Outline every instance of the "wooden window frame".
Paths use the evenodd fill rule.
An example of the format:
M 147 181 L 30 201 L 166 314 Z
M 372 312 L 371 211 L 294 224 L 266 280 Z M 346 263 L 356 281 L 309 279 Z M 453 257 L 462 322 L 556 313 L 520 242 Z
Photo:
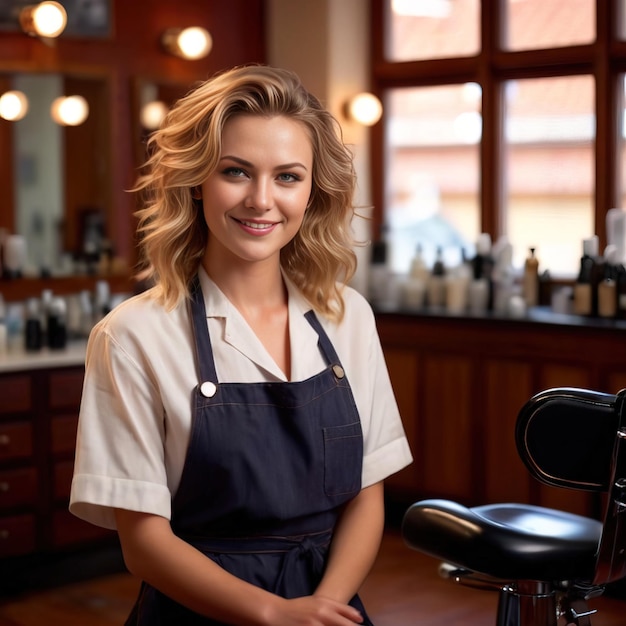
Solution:
M 494 241 L 504 233 L 504 153 L 503 123 L 504 111 L 500 86 L 505 81 L 530 78 L 555 77 L 587 74 L 595 77 L 596 137 L 594 147 L 594 225 L 602 250 L 606 244 L 606 213 L 610 208 L 621 206 L 619 174 L 621 121 L 618 111 L 622 110 L 623 94 L 621 75 L 626 73 L 626 41 L 618 40 L 617 26 L 620 22 L 620 0 L 596 0 L 596 39 L 593 43 L 559 48 L 512 51 L 503 50 L 499 44 L 505 18 L 506 0 L 480 0 L 480 52 L 474 56 L 428 60 L 393 62 L 386 60 L 384 55 L 385 33 L 384 0 L 371 0 L 372 70 L 371 78 L 373 91 L 382 99 L 386 90 L 394 88 L 460 84 L 477 81 L 482 87 L 483 134 L 479 149 L 480 169 L 480 231 L 489 233 Z M 380 236 L 385 210 L 384 182 L 385 178 L 384 147 L 384 124 L 380 123 L 372 128 L 371 145 L 371 173 L 374 208 L 373 217 L 373 238 Z

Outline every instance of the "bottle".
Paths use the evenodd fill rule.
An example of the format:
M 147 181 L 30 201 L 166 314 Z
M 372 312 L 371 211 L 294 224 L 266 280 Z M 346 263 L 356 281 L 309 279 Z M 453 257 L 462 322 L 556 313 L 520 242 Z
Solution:
M 472 266 L 473 274 L 469 287 L 469 308 L 474 313 L 482 313 L 493 308 L 493 277 L 494 261 L 492 255 L 492 245 L 491 236 L 487 233 L 481 233 L 477 239 L 476 248 L 476 253 L 471 262 Z
M 411 309 L 420 309 L 424 306 L 426 289 L 429 276 L 429 272 L 428 267 L 423 257 L 421 245 L 417 244 L 415 254 L 412 260 L 408 276 L 404 286 L 404 304 Z
M 372 250 L 369 279 L 369 300 L 375 306 L 383 306 L 387 304 L 389 298 L 390 282 L 390 274 L 387 264 L 387 245 L 385 239 L 383 238 L 372 243 Z
M 622 262 L 616 268 L 616 318 L 622 320 L 626 320 L 626 268 Z
M 25 350 L 31 352 L 40 350 L 43 345 L 43 332 L 39 302 L 37 298 L 31 298 L 27 301 L 26 308 L 26 316 L 24 332 L 24 344 Z
M 535 254 L 535 248 L 531 247 L 529 250 L 529 255 L 525 261 L 523 279 L 522 292 L 527 308 L 538 306 L 539 286 L 539 274 L 538 272 L 539 262 Z
M 513 247 L 509 241 L 504 236 L 495 244 L 493 254 L 494 258 L 493 279 L 493 311 L 498 314 L 503 315 L 508 315 L 509 309 L 509 302 L 513 295 L 517 295 L 515 283 L 515 272 L 513 264 Z
M 50 349 L 56 350 L 65 348 L 67 343 L 67 325 L 66 321 L 67 313 L 67 307 L 65 301 L 62 297 L 54 297 L 50 304 L 47 315 L 47 344 Z
M 592 283 L 595 279 L 597 272 L 596 264 L 597 250 L 597 238 L 583 239 L 583 256 L 581 257 L 579 273 L 574 286 L 574 293 L 573 312 L 578 315 L 582 315 L 589 316 L 594 314 L 594 298 L 597 304 L 597 286 Z
M 606 318 L 614 318 L 617 313 L 617 266 L 616 261 L 618 252 L 617 248 L 613 243 L 606 247 L 604 255 L 604 275 L 602 280 L 598 285 L 598 308 L 597 310 L 598 316 Z
M 6 320 L 6 308 L 3 296 L 0 293 L 0 355 L 5 354 L 8 348 L 8 330 Z
M 439 246 L 436 251 L 436 255 L 431 274 L 428 279 L 427 292 L 427 297 L 428 305 L 432 307 L 443 307 L 445 303 L 445 282 L 446 268 L 443 259 L 443 249 Z

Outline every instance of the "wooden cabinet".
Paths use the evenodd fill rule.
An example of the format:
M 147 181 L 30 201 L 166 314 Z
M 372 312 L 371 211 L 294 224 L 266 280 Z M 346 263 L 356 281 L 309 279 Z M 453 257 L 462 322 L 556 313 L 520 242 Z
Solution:
M 390 497 L 406 502 L 427 497 L 449 498 L 471 505 L 502 501 L 528 502 L 600 517 L 602 505 L 599 496 L 582 492 L 547 487 L 532 478 L 519 457 L 515 445 L 514 430 L 518 411 L 532 395 L 547 388 L 563 386 L 588 388 L 613 393 L 626 386 L 626 326 L 572 318 L 565 321 L 468 318 L 422 314 L 377 313 L 378 327 L 393 386 L 415 460 L 413 465 L 387 480 L 387 491 Z
M 112 536 L 111 532 L 88 524 L 71 516 L 67 510 L 72 474 L 76 431 L 84 371 L 82 366 L 0 373 L 0 558 L 42 553 L 72 546 L 77 546 Z

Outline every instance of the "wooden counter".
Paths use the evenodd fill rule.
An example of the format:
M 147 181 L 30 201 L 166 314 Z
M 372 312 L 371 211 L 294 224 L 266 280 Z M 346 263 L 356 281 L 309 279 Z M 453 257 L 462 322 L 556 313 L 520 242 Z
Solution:
M 67 510 L 72 476 L 77 424 L 84 372 L 84 342 L 61 351 L 44 351 L 35 354 L 13 353 L 0 356 L 0 558 L 48 553 L 91 544 L 110 537 L 114 534 L 86 523 L 71 515 Z
M 522 319 L 456 316 L 432 312 L 377 312 L 378 328 L 394 388 L 415 459 L 414 464 L 387 481 L 390 497 L 406 502 L 428 497 L 451 498 L 470 505 L 502 501 L 528 502 L 600 517 L 601 503 L 598 497 L 589 494 L 544 486 L 531 477 L 517 454 L 514 438 L 514 427 L 519 409 L 535 393 L 552 387 L 569 386 L 614 393 L 626 386 L 626 323 L 552 314 L 548 311 L 539 309 Z

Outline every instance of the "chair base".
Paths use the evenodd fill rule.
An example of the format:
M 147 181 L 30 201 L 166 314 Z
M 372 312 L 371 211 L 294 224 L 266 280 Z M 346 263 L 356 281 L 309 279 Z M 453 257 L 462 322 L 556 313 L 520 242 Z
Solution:
M 558 588 L 551 584 L 539 581 L 524 581 L 508 582 L 490 578 L 443 562 L 440 567 L 440 573 L 443 577 L 454 580 L 458 584 L 477 589 L 495 591 L 499 594 L 496 622 L 496 626 L 557 626 L 566 624 L 576 626 L 591 626 L 591 616 L 596 613 L 596 609 L 589 609 L 587 601 L 589 597 L 596 597 L 602 594 L 603 587 L 580 589 L 569 587 Z

